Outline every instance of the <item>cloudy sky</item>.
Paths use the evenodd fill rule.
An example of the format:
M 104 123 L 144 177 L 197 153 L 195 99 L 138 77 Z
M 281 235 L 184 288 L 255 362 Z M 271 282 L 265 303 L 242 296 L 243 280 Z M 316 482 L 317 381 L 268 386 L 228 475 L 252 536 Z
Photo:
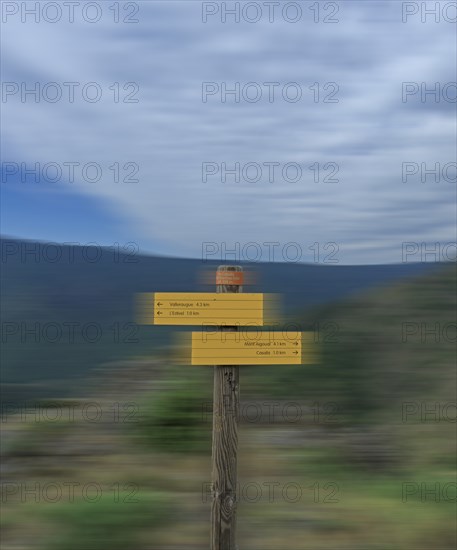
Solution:
M 441 2 L 443 9 L 435 15 L 421 14 L 421 3 L 396 1 L 280 2 L 274 6 L 264 2 L 239 3 L 239 17 L 223 12 L 223 3 L 191 1 L 74 2 L 72 15 L 66 5 L 59 15 L 55 2 L 42 2 L 39 14 L 27 14 L 20 2 L 2 2 L 2 235 L 59 242 L 137 243 L 144 252 L 200 258 L 204 243 L 211 243 L 217 254 L 240 243 L 240 253 L 268 260 L 268 243 L 276 243 L 276 260 L 289 243 L 299 244 L 302 262 L 315 260 L 315 244 L 331 253 L 336 245 L 340 264 L 395 263 L 402 261 L 402 242 L 447 243 L 456 241 L 456 15 L 455 2 Z M 254 242 L 262 252 L 262 258 L 245 246 Z M 38 177 L 25 173 L 38 163 Z M 423 172 L 438 166 L 437 176 Z M 226 8 L 236 8 L 235 2 L 226 2 Z M 437 95 L 423 93 L 436 87 Z

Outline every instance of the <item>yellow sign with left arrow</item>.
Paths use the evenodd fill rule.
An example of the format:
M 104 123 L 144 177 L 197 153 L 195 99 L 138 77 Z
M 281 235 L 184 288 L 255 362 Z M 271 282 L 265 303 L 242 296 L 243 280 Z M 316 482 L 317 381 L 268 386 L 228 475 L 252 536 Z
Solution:
M 192 293 L 170 292 L 141 293 L 139 301 L 140 311 L 140 323 L 162 325 L 179 325 L 258 326 L 263 326 L 272 317 L 275 301 L 273 296 L 260 293 Z

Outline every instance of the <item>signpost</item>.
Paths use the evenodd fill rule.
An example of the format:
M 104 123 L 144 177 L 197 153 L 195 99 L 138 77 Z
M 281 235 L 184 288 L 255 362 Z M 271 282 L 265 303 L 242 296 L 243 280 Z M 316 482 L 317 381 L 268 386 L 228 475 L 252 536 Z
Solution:
M 216 274 L 216 285 L 231 285 L 242 286 L 244 279 L 242 271 L 238 271 L 218 270 Z
M 143 295 L 143 315 L 146 322 L 161 325 L 217 325 L 242 326 L 253 325 L 262 326 L 265 321 L 265 311 L 266 301 L 264 295 L 260 293 L 233 294 L 221 293 L 179 293 L 158 292 Z M 222 288 L 241 288 L 233 285 L 218 285 Z
M 228 365 L 235 362 L 239 365 L 287 365 L 313 363 L 312 343 L 303 345 L 301 332 L 268 332 L 220 333 L 192 332 L 191 365 Z
M 219 266 L 216 276 L 216 293 L 180 293 L 160 292 L 143 294 L 140 299 L 140 322 L 146 324 L 169 325 L 197 325 L 215 327 L 210 331 L 192 332 L 191 365 L 214 365 L 212 456 L 212 487 L 213 499 L 211 513 L 211 550 L 238 550 L 235 540 L 237 507 L 237 459 L 239 400 L 239 365 L 293 365 L 316 362 L 313 351 L 311 336 L 299 332 L 249 331 L 238 329 L 249 326 L 261 327 L 266 324 L 274 308 L 275 300 L 258 293 L 243 293 L 243 272 L 240 266 Z

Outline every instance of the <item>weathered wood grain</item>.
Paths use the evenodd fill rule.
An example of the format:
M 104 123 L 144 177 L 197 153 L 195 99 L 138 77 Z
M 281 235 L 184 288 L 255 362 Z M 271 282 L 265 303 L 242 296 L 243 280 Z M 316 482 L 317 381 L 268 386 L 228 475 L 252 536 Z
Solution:
M 213 498 L 211 514 L 211 550 L 236 550 L 236 520 L 238 495 L 236 491 L 237 483 L 237 454 L 239 407 L 239 366 L 214 366 L 213 418 L 212 461 L 212 484 Z M 217 285 L 217 292 L 242 292 L 242 286 L 232 285 Z M 242 271 L 242 267 L 234 266 L 220 266 L 217 271 Z M 236 331 L 237 327 L 220 327 L 220 331 Z

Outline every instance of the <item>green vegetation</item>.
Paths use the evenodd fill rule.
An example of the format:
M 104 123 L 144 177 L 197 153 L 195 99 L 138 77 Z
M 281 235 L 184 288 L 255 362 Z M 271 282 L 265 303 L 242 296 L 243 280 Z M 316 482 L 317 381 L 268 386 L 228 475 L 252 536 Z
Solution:
M 171 519 L 169 505 L 166 498 L 161 493 L 150 493 L 142 492 L 128 499 L 120 495 L 118 503 L 113 493 L 105 495 L 97 502 L 81 501 L 65 504 L 61 506 L 47 510 L 48 519 L 58 524 L 58 534 L 46 541 L 44 548 L 48 550 L 79 550 L 83 549 L 98 550 L 121 550 L 132 547 L 137 547 L 142 531 L 154 529 Z
M 455 369 L 454 360 L 455 354 L 456 266 L 448 266 L 439 272 L 364 294 L 352 299 L 301 314 L 300 325 L 314 332 L 320 355 L 320 364 L 300 367 L 262 369 L 262 377 L 255 368 L 246 369 L 243 379 L 243 397 L 267 396 L 272 398 L 318 400 L 322 402 L 336 402 L 346 424 L 377 424 L 386 422 L 385 414 L 398 420 L 398 412 L 405 401 L 455 399 Z M 424 332 L 434 330 L 436 324 L 439 331 L 436 342 L 434 334 Z
M 187 376 L 183 377 L 183 367 L 176 369 L 170 368 L 167 372 L 167 384 L 162 386 L 160 390 L 153 393 L 144 400 L 140 407 L 141 412 L 135 436 L 143 443 L 155 450 L 170 452 L 198 452 L 211 453 L 211 422 L 205 421 L 210 414 L 212 399 L 212 369 L 201 369 L 186 367 L 192 370 L 186 371 Z

